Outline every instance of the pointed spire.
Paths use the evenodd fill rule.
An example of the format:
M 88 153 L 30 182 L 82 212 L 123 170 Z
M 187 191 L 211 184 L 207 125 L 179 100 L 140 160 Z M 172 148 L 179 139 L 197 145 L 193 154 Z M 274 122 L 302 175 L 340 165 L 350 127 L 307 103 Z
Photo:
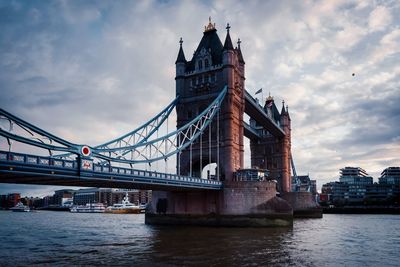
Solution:
M 285 102 L 286 101 L 282 100 L 282 105 L 281 116 L 285 114 L 286 114 L 285 106 Z
M 177 59 L 175 63 L 175 64 L 180 63 L 186 63 L 186 61 L 182 46 L 183 41 L 181 37 L 179 43 L 180 43 L 180 47 Z
M 234 49 L 233 46 L 230 36 L 229 32 L 230 26 L 228 22 L 226 29 L 227 29 L 227 33 L 225 41 L 223 48 L 225 50 L 232 50 Z
M 244 64 L 245 63 L 243 57 L 241 50 L 240 43 L 241 45 L 241 41 L 239 37 L 237 42 L 238 48 L 237 47 L 238 54 L 238 58 L 239 62 Z

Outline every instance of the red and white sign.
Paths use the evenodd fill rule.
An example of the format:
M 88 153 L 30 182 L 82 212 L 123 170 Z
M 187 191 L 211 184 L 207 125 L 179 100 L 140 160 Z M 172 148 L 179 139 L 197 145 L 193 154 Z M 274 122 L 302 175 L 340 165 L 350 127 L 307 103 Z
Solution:
M 86 170 L 92 170 L 92 162 L 88 160 L 82 160 L 82 168 Z
M 91 151 L 89 147 L 85 145 L 86 146 L 82 146 L 81 150 L 81 154 L 84 156 L 89 156 L 91 153 Z

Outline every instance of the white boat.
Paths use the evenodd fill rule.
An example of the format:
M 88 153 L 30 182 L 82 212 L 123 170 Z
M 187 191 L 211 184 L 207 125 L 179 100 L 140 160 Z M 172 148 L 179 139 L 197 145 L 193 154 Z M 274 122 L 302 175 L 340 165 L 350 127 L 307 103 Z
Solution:
M 30 208 L 22 203 L 20 202 L 18 202 L 16 206 L 9 209 L 12 211 L 15 212 L 29 212 L 30 210 Z
M 104 213 L 106 208 L 104 204 L 100 203 L 89 203 L 85 205 L 72 206 L 74 207 L 70 208 L 70 212 L 79 213 Z
M 141 204 L 140 206 L 139 204 L 140 210 L 141 213 L 145 213 L 145 212 L 147 208 L 147 204 Z
M 131 213 L 139 213 L 142 211 L 142 207 L 134 204 L 129 201 L 128 193 L 127 192 L 121 203 L 115 204 L 106 208 L 106 213 L 116 213 L 120 214 Z

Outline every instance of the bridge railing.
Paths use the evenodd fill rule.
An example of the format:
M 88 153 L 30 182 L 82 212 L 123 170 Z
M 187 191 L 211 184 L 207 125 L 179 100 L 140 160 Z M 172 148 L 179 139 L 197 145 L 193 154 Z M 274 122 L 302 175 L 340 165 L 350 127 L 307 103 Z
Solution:
M 11 162 L 18 164 L 30 165 L 51 167 L 69 169 L 78 169 L 78 161 L 56 159 L 51 157 L 47 157 L 31 155 L 12 152 L 8 152 L 0 151 L 0 161 L 4 161 Z
M 142 170 L 130 168 L 118 167 L 107 165 L 94 164 L 94 172 L 101 173 L 107 173 L 116 174 L 124 176 L 146 177 L 162 179 L 166 180 L 170 180 L 190 182 L 204 184 L 221 185 L 222 183 L 218 181 L 205 179 L 200 178 L 196 177 L 185 176 L 167 173 L 164 173 L 153 171 Z
M 223 184 L 219 181 L 211 180 L 194 177 L 151 171 L 105 165 L 95 163 L 90 165 L 90 167 L 84 169 L 81 175 L 84 175 L 90 173 L 90 176 L 95 176 L 95 174 L 105 174 L 132 179 L 132 177 L 150 178 L 168 181 L 186 182 L 196 184 L 221 186 Z M 76 171 L 77 174 L 81 163 L 78 158 L 76 161 L 47 157 L 11 152 L 0 151 L 0 163 L 5 163 L 28 167 L 33 167 L 50 169 L 52 168 Z M 87 161 L 89 159 L 82 159 Z

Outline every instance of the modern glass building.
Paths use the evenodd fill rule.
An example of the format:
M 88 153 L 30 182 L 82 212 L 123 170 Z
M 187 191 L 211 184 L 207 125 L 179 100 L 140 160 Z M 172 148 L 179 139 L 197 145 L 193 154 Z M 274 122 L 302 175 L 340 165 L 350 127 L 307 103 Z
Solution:
M 364 185 L 373 184 L 373 178 L 367 174 L 367 172 L 363 169 L 359 167 L 346 167 L 339 170 L 341 175 L 339 179 L 340 182 L 342 182 L 346 183 L 350 185 Z
M 388 167 L 382 171 L 381 176 L 379 179 L 379 183 L 384 184 L 400 185 L 400 167 Z
M 322 195 L 325 203 L 337 205 L 377 205 L 381 204 L 392 205 L 398 205 L 400 198 L 400 167 L 389 167 L 382 171 L 381 177 L 379 179 L 379 183 L 373 183 L 373 178 L 367 174 L 365 170 L 359 167 L 347 167 L 340 169 L 340 174 L 339 182 L 332 182 L 322 185 Z

